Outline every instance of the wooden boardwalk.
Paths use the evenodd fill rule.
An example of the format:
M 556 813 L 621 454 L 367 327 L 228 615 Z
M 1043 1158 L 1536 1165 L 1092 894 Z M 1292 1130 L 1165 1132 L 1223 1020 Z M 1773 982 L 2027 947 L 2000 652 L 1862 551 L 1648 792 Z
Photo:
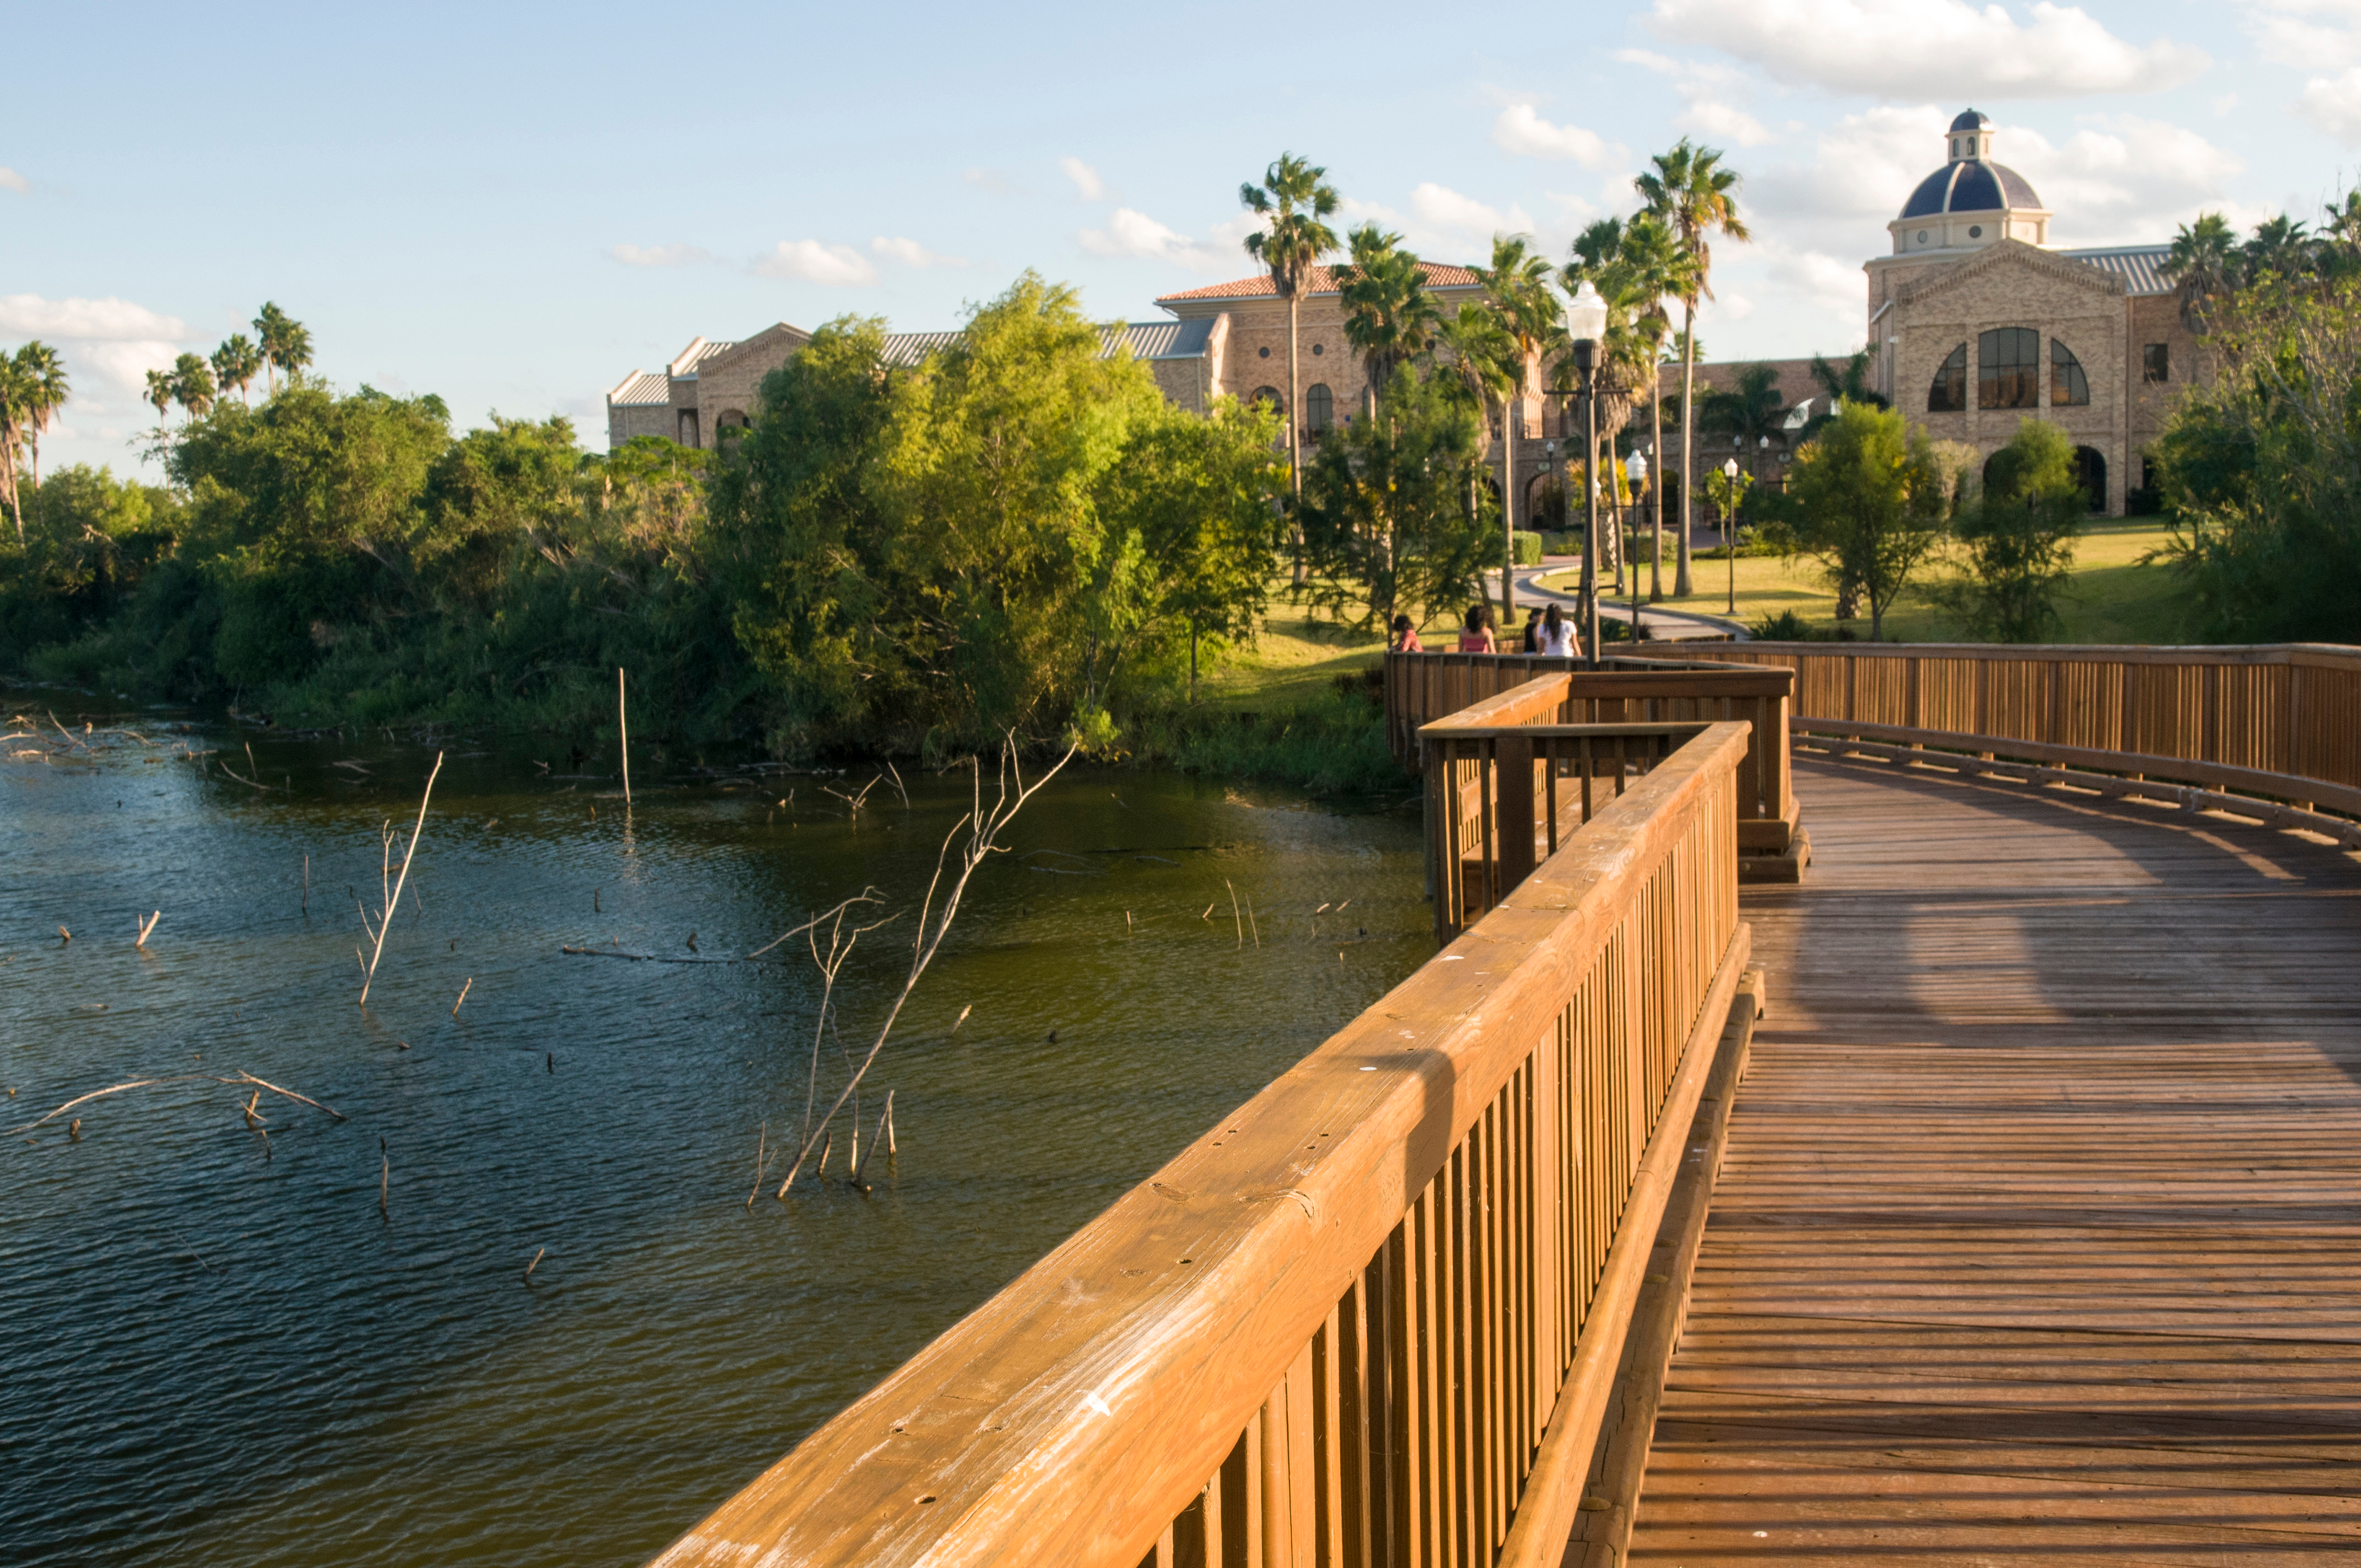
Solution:
M 1798 756 L 1795 781 L 1815 837 L 1809 883 L 1747 896 L 1773 1010 L 1758 1029 L 1646 1475 L 1630 1561 L 1681 1568 L 1729 1563 L 2361 1564 L 2361 858 L 2257 826 Z

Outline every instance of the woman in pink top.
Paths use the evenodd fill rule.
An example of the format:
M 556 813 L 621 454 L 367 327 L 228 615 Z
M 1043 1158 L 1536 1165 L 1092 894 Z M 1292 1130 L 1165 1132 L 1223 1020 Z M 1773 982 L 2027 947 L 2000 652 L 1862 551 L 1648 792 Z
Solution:
M 1393 638 L 1389 650 L 1394 652 L 1410 652 L 1424 651 L 1411 619 L 1405 614 L 1396 615 L 1392 622 Z
M 1459 636 L 1457 643 L 1458 651 L 1464 652 L 1494 653 L 1498 652 L 1497 641 L 1490 624 L 1490 610 L 1488 604 L 1479 603 L 1471 606 L 1466 613 L 1465 629 Z

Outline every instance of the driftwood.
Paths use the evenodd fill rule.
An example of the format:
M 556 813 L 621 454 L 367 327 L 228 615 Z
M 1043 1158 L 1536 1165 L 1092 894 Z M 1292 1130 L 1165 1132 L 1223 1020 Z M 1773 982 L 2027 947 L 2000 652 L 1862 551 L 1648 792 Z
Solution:
M 382 950 L 383 942 L 399 903 L 423 828 L 433 788 L 444 761 L 445 753 L 439 751 L 423 792 L 417 819 L 406 848 L 400 878 L 396 881 L 378 923 L 375 946 L 368 961 L 359 1001 L 365 1006 Z
M 129 1080 L 77 1096 L 38 1119 L 9 1129 L 9 1135 L 26 1135 L 85 1102 L 128 1091 L 188 1082 L 207 1081 L 256 1088 L 311 1106 L 341 1122 L 348 1120 L 342 1113 L 309 1097 L 271 1083 L 242 1070 L 234 1076 L 208 1074 L 181 1074 Z

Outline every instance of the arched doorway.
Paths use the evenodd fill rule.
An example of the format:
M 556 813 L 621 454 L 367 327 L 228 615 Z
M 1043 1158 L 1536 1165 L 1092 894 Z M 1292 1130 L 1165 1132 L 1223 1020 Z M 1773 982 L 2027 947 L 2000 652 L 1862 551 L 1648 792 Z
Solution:
M 2079 478 L 2089 499 L 2089 510 L 2095 514 L 2107 512 L 2109 499 L 2107 465 L 2103 454 L 2091 446 L 2077 446 L 2075 453 Z
M 1569 515 L 1565 488 L 1556 475 L 1546 472 L 1533 476 L 1529 481 L 1521 516 L 1530 529 L 1542 532 L 1564 532 L 1568 526 Z

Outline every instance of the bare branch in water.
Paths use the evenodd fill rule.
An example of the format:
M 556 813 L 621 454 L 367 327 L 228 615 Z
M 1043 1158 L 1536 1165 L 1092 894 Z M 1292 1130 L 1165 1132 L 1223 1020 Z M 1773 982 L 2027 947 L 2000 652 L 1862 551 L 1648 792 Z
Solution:
M 1007 852 L 995 840 L 1031 797 L 1057 775 L 1076 752 L 1071 747 L 1049 770 L 1029 784 L 1024 780 L 1013 734 L 1003 743 L 996 801 L 987 809 L 981 798 L 981 765 L 972 759 L 974 800 L 970 812 L 950 828 L 939 853 L 938 864 L 919 912 L 909 972 L 879 1025 L 874 1040 L 819 1123 L 819 1136 L 824 1136 L 836 1113 L 851 1099 L 887 1043 L 900 1013 L 948 935 L 973 872 L 994 854 Z M 961 828 L 969 830 L 966 843 L 959 847 L 956 871 L 946 892 L 942 883 Z M 816 1135 L 807 1125 L 796 1166 L 812 1153 Z M 939 909 L 935 901 L 939 891 L 944 894 Z
M 395 881 L 377 924 L 374 947 L 368 961 L 359 1001 L 365 1006 L 382 950 L 383 941 L 390 928 L 420 838 L 433 787 L 444 761 L 444 753 L 439 751 L 423 795 L 417 820 L 408 842 L 399 878 Z M 390 837 L 387 841 L 387 859 L 390 860 Z
M 77 1096 L 35 1121 L 8 1129 L 9 1135 L 27 1134 L 88 1102 L 132 1090 L 198 1081 L 249 1086 L 311 1106 L 340 1121 L 348 1120 L 342 1113 L 309 1097 L 265 1080 L 242 1070 L 234 1076 L 205 1074 L 184 1074 L 130 1080 Z

